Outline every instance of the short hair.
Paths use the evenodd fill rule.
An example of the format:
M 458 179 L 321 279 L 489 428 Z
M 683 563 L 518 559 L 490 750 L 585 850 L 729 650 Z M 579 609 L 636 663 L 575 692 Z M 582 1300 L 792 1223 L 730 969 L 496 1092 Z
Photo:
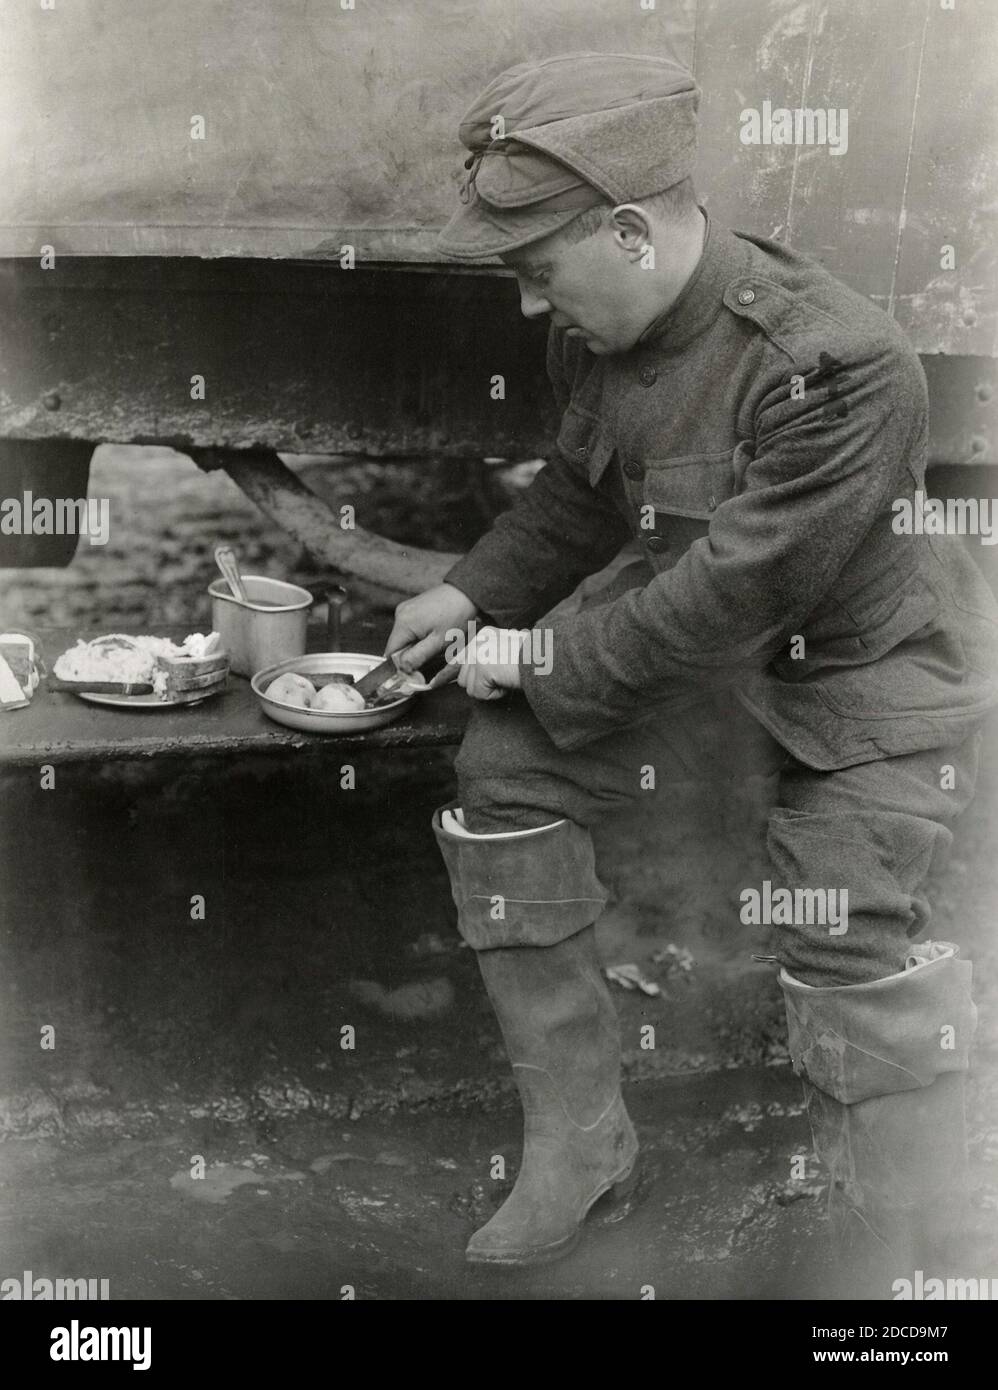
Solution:
M 682 221 L 698 206 L 696 193 L 692 178 L 687 177 L 668 189 L 633 201 L 666 221 Z M 561 229 L 561 234 L 568 243 L 577 243 L 594 235 L 601 229 L 615 204 L 604 201 L 584 211 Z

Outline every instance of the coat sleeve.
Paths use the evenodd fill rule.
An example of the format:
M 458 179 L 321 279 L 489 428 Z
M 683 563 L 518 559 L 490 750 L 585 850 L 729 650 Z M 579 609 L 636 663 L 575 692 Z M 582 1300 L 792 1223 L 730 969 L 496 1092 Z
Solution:
M 583 469 L 556 453 L 509 510 L 498 517 L 492 528 L 446 574 L 443 579 L 463 591 L 497 626 L 522 627 L 533 622 L 572 592 L 582 579 L 604 567 L 618 552 L 632 534 L 624 517 L 607 493 L 592 487 Z M 564 411 L 570 395 L 563 373 L 556 336 L 552 330 L 548 347 L 548 373 L 558 406 Z
M 534 670 L 525 660 L 521 670 L 523 690 L 538 719 L 558 747 L 572 749 L 655 715 L 656 708 L 697 687 L 731 684 L 747 672 L 760 669 L 798 633 L 873 524 L 889 524 L 882 514 L 926 432 L 927 400 L 924 376 L 915 354 L 888 339 L 847 355 L 834 390 L 805 390 L 804 399 L 794 399 L 789 379 L 798 368 L 776 370 L 761 389 L 755 411 L 755 454 L 744 476 L 744 490 L 717 507 L 706 535 L 696 540 L 674 567 L 610 603 L 553 620 L 549 637 L 550 670 Z

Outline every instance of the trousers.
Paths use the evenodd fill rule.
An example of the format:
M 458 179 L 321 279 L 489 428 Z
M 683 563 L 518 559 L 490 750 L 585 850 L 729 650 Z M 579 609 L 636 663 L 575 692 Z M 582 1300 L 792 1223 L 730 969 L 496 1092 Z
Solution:
M 535 718 L 524 696 L 517 692 L 497 702 L 476 702 L 455 766 L 464 824 L 475 835 L 537 828 L 565 818 L 583 833 L 615 809 L 646 796 L 651 768 L 657 794 L 681 783 L 710 781 L 721 793 L 751 775 L 772 777 L 776 797 L 768 818 L 767 846 L 773 870 L 772 889 L 789 889 L 796 907 L 790 921 L 774 921 L 778 962 L 799 982 L 818 987 L 864 983 L 903 971 L 912 941 L 927 939 L 930 908 L 922 890 L 930 869 L 952 844 L 951 824 L 973 798 L 981 741 L 979 732 L 958 745 L 877 760 L 836 771 L 815 771 L 794 758 L 742 707 L 732 689 L 709 692 L 702 699 L 569 752 L 558 749 Z M 847 917 L 832 924 L 822 911 L 811 910 L 820 891 L 837 893 L 836 904 L 847 903 Z M 563 937 L 586 926 L 599 912 L 580 894 L 579 921 L 565 913 Z M 546 923 L 534 945 L 552 944 L 551 926 Z M 530 945 L 529 922 L 523 940 Z

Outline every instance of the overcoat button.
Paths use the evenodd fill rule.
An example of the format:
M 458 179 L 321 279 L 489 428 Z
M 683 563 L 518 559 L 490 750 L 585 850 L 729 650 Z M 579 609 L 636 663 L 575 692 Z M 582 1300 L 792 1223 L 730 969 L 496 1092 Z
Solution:
M 631 479 L 641 479 L 643 472 L 641 465 L 634 461 L 627 461 L 624 466 L 624 472 L 627 477 Z
M 657 372 L 655 368 L 645 365 L 640 368 L 639 373 L 639 380 L 643 386 L 649 387 L 657 381 Z
M 746 306 L 750 305 L 755 302 L 756 295 L 754 291 L 746 288 L 740 291 L 737 297 L 739 304 Z
M 647 548 L 654 553 L 661 553 L 668 549 L 669 542 L 665 537 L 658 535 L 650 535 L 647 540 Z

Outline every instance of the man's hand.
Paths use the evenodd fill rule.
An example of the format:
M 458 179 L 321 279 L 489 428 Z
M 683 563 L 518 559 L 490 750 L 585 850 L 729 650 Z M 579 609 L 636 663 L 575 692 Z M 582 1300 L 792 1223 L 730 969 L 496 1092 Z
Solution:
M 440 652 L 453 640 L 454 629 L 464 630 L 479 611 L 471 599 L 459 589 L 447 583 L 442 583 L 398 605 L 395 611 L 395 622 L 385 648 L 385 657 L 413 644 L 398 663 L 400 669 L 409 672 L 415 671 Z
M 459 656 L 455 658 L 459 665 L 458 684 L 473 698 L 488 700 L 501 698 L 507 691 L 521 688 L 519 658 L 523 640 L 526 634 L 514 629 L 501 629 L 487 627 L 478 631 Z

